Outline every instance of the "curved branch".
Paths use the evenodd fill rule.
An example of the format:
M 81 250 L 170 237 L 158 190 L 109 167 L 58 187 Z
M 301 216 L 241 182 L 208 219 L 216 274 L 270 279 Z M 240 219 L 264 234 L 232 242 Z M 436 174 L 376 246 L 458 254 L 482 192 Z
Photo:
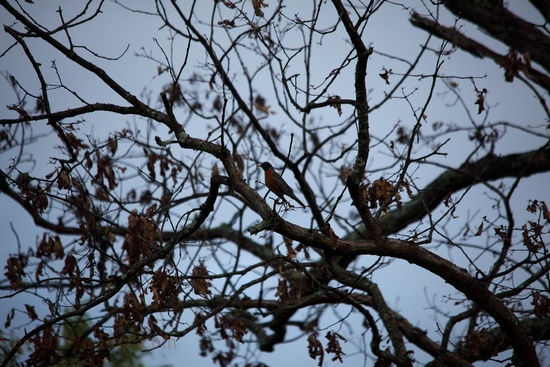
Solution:
M 529 53 L 531 59 L 539 64 L 548 71 L 550 71 L 550 58 L 547 57 L 550 53 L 550 38 L 541 31 L 536 25 L 517 16 L 504 7 L 500 1 L 485 0 L 481 1 L 477 0 L 458 1 L 448 0 L 443 0 L 442 3 L 452 12 L 457 16 L 468 20 L 482 28 L 493 37 L 499 40 L 522 53 Z
M 511 346 L 510 340 L 501 328 L 493 328 L 476 333 L 475 338 L 472 342 L 461 343 L 457 349 L 450 354 L 465 358 L 471 362 L 484 361 L 489 359 L 499 353 L 508 350 Z M 533 340 L 537 341 L 550 339 L 550 319 L 546 318 L 541 320 L 536 318 L 529 318 L 519 321 Z M 427 363 L 425 367 L 433 367 L 438 366 L 436 362 Z
M 95 103 L 88 105 L 51 113 L 24 117 L 13 119 L 0 119 L 0 124 L 7 125 L 19 124 L 24 122 L 46 120 L 60 120 L 100 111 L 111 112 L 122 115 L 140 115 L 153 118 L 152 116 L 143 115 L 141 110 L 135 107 L 125 107 L 113 104 L 105 103 Z M 158 118 L 158 114 L 154 116 Z
M 437 275 L 462 293 L 469 299 L 478 305 L 493 318 L 510 338 L 510 342 L 514 350 L 514 360 L 517 365 L 523 367 L 540 365 L 535 349 L 528 333 L 510 309 L 497 297 L 481 284 L 465 270 L 457 266 L 452 262 L 412 243 L 388 238 L 381 243 L 374 241 L 352 241 L 327 237 L 285 221 L 278 217 L 273 229 L 284 236 L 300 241 L 306 245 L 341 255 L 367 255 L 388 256 L 405 260 Z
M 504 65 L 506 61 L 506 56 L 500 54 L 494 51 L 482 44 L 466 36 L 454 27 L 446 27 L 431 19 L 422 16 L 415 12 L 413 12 L 410 17 L 410 21 L 414 26 L 424 30 L 434 35 L 449 41 L 454 45 L 479 58 L 489 57 L 499 65 Z M 550 77 L 529 65 L 525 65 L 525 69 L 520 69 L 527 77 L 550 92 Z
M 380 225 L 387 234 L 395 233 L 411 224 L 421 219 L 436 208 L 449 194 L 466 188 L 480 182 L 501 179 L 507 177 L 525 177 L 535 174 L 550 171 L 550 150 L 547 146 L 545 149 L 497 157 L 493 155 L 488 156 L 472 163 L 467 163 L 458 169 L 446 171 L 429 184 L 411 201 L 399 209 L 393 211 L 380 221 Z M 365 233 L 356 233 L 347 238 L 365 238 Z

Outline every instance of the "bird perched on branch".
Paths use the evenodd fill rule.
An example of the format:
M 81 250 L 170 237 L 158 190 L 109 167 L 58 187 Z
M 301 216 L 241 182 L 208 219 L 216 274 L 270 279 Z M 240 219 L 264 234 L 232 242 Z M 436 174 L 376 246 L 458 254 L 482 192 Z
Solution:
M 265 162 L 257 165 L 264 169 L 265 177 L 265 183 L 269 190 L 276 194 L 281 199 L 286 202 L 284 195 L 286 195 L 292 198 L 304 208 L 306 207 L 297 197 L 294 193 L 293 190 L 286 182 L 278 173 L 274 171 L 273 166 L 269 162 Z

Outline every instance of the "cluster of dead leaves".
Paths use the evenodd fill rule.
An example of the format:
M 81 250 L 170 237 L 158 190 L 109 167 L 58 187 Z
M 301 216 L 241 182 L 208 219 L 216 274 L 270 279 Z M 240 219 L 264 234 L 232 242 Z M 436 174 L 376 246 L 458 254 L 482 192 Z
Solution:
M 501 65 L 505 70 L 505 80 L 508 82 L 512 82 L 515 76 L 519 75 L 519 71 L 523 71 L 523 72 L 528 74 L 531 67 L 531 62 L 530 53 L 526 52 L 521 55 L 515 50 L 511 50 L 501 61 Z
M 165 154 L 158 154 L 151 150 L 146 149 L 144 152 L 147 158 L 147 162 L 146 166 L 148 171 L 149 177 L 154 181 L 157 176 L 155 167 L 158 163 L 159 172 L 162 178 L 170 177 L 175 185 L 177 182 L 177 175 L 182 171 L 183 167 L 180 163 L 176 161 L 171 159 Z
M 255 16 L 262 17 L 265 15 L 262 9 L 268 7 L 268 4 L 263 1 L 265 0 L 252 0 L 252 4 L 254 11 Z M 218 25 L 228 28 L 233 28 L 237 26 L 235 21 L 238 17 L 238 16 L 233 19 L 223 19 L 218 21 Z M 230 1 L 223 1 L 223 4 L 232 10 L 236 7 L 234 3 Z M 259 27 L 251 22 L 250 25 L 253 31 Z
M 346 342 L 346 339 L 341 335 L 337 333 L 329 331 L 324 338 L 328 339 L 327 347 L 324 350 L 321 342 L 318 338 L 318 333 L 315 331 L 308 335 L 307 339 L 308 343 L 308 348 L 309 356 L 313 359 L 319 358 L 318 367 L 323 365 L 325 351 L 330 354 L 334 354 L 334 357 L 332 359 L 333 362 L 338 360 L 341 363 L 343 363 L 342 356 L 345 355 L 342 348 L 341 349 L 340 341 Z
M 165 93 L 166 96 L 168 100 L 172 106 L 183 106 L 185 101 L 182 94 L 182 90 L 180 84 L 172 82 L 165 85 L 162 92 Z M 160 72 L 161 70 L 162 69 L 157 70 Z
M 90 364 L 94 366 L 101 366 L 104 360 L 110 359 L 110 353 L 111 347 L 109 335 L 96 325 L 94 328 L 94 337 L 98 340 L 97 347 L 96 351 L 94 353 L 94 345 L 90 338 L 86 338 L 82 346 L 82 350 L 84 350 L 86 355 L 93 359 Z
M 144 215 L 139 215 L 135 210 L 129 215 L 128 222 L 128 232 L 125 237 L 122 248 L 126 253 L 126 259 L 129 265 L 131 266 L 143 259 L 152 255 L 159 246 L 156 239 L 160 237 L 157 223 Z
M 227 352 L 216 352 L 211 338 L 205 334 L 207 328 L 205 322 L 205 318 L 204 314 L 200 313 L 195 314 L 194 324 L 197 325 L 196 332 L 200 337 L 199 346 L 200 350 L 199 354 L 204 358 L 209 354 L 216 353 L 211 358 L 221 366 L 229 366 L 235 357 L 235 352 L 236 346 L 234 342 L 244 343 L 244 337 L 248 332 L 242 318 L 247 316 L 241 316 L 237 310 L 235 313 L 219 314 L 214 317 L 214 325 L 220 337 L 225 340 L 226 344 L 229 349 Z
M 209 354 L 215 351 L 214 345 L 212 339 L 206 334 L 207 328 L 205 321 L 206 321 L 204 313 L 199 312 L 195 313 L 194 324 L 196 327 L 196 334 L 200 336 L 199 343 L 199 354 L 201 357 L 205 357 Z
M 65 257 L 65 263 L 60 275 L 68 275 L 70 279 L 69 284 L 70 285 L 68 290 L 71 291 L 75 288 L 75 298 L 73 306 L 76 309 L 80 308 L 80 302 L 85 292 L 85 288 L 83 283 L 83 279 L 81 276 L 81 272 L 76 258 L 71 254 L 70 254 Z
M 115 189 L 118 185 L 117 178 L 115 174 L 115 168 L 113 164 L 112 154 L 101 154 L 99 150 L 95 150 L 95 162 L 97 171 L 94 177 L 96 184 L 103 185 L 107 187 L 111 190 Z M 88 169 L 93 168 L 93 162 L 91 158 L 91 154 L 87 151 L 84 156 L 85 156 L 85 164 Z M 114 149 L 116 150 L 116 146 Z M 118 168 L 122 170 L 122 168 Z
M 72 190 L 71 194 L 68 198 L 68 201 L 72 210 L 76 216 L 79 220 L 79 223 L 83 237 L 88 237 L 91 235 L 87 233 L 90 228 L 85 229 L 86 223 L 90 218 L 90 214 L 92 211 L 92 201 L 90 197 L 89 193 L 84 183 L 77 179 L 71 179 Z
M 256 16 L 263 17 L 264 15 L 262 8 L 268 7 L 268 4 L 266 3 L 262 0 L 252 0 L 252 3 L 254 10 Z
M 229 336 L 228 331 L 232 334 L 232 339 L 237 341 L 242 344 L 244 336 L 248 332 L 243 322 L 237 317 L 232 317 L 224 315 L 217 315 L 214 319 L 215 326 L 219 331 L 221 337 L 225 340 L 232 340 Z
M 66 141 L 70 149 L 72 149 L 76 157 L 76 155 L 78 155 L 81 149 L 88 149 L 89 145 L 85 143 L 84 142 L 83 140 L 79 138 L 72 132 L 70 130 L 74 131 L 76 128 L 71 124 L 63 127 L 63 134 Z
M 550 211 L 545 201 L 531 200 L 533 201 L 530 201 L 527 207 L 527 211 L 531 213 L 535 213 L 538 211 L 543 217 L 546 221 L 548 223 L 550 223 Z
M 153 298 L 152 306 L 159 310 L 169 309 L 176 310 L 181 308 L 181 303 L 178 296 L 182 290 L 180 279 L 178 277 L 169 275 L 164 269 L 159 269 L 154 274 L 151 282 L 149 288 L 152 292 Z
M 133 293 L 126 294 L 124 304 L 121 311 L 115 316 L 114 329 L 115 344 L 125 343 L 128 333 L 138 333 L 142 330 L 142 326 L 144 321 L 145 311 L 146 305 L 143 293 L 139 294 L 140 299 Z
M 254 103 L 254 108 L 266 114 L 273 114 L 275 113 L 270 110 L 272 105 L 268 105 L 266 100 L 263 96 L 259 95 L 258 94 L 255 98 Z
M 211 293 L 210 289 L 212 285 L 208 278 L 209 274 L 207 269 L 204 263 L 204 261 L 200 261 L 199 265 L 195 266 L 192 271 L 192 277 L 190 281 L 190 284 L 194 291 L 194 293 L 199 295 L 203 297 L 208 297 Z
M 56 259 L 62 259 L 65 255 L 65 253 L 60 237 L 56 235 L 55 236 L 51 236 L 44 233 L 42 239 L 39 243 L 36 253 L 36 257 L 40 257 L 41 259 L 36 268 L 35 273 L 35 279 L 38 283 L 40 281 L 40 277 L 44 274 L 44 269 L 51 258 L 53 254 Z
M 542 319 L 544 319 L 550 317 L 550 298 L 544 295 L 540 294 L 540 292 L 534 292 L 533 295 L 533 300 L 532 304 L 534 305 L 534 314 L 537 318 Z
M 534 221 L 529 221 L 522 226 L 522 232 L 523 244 L 528 248 L 531 253 L 536 253 L 546 245 L 543 238 L 542 233 L 544 226 Z
M 509 241 L 510 237 L 508 233 L 508 228 L 502 225 L 498 227 L 493 227 L 493 229 L 495 233 L 502 241 L 507 242 Z
M 539 213 L 539 221 L 528 220 L 527 223 L 522 226 L 522 232 L 523 244 L 528 248 L 530 252 L 535 253 L 545 246 L 545 242 L 543 237 L 545 225 L 541 223 L 542 217 L 546 222 L 546 224 L 550 223 L 550 212 L 545 202 L 536 200 L 531 200 L 527 207 L 527 211 L 534 214 Z
M 301 298 L 303 289 L 308 287 L 308 284 L 303 283 L 304 281 L 303 277 L 299 276 L 293 271 L 285 270 L 281 267 L 279 270 L 279 276 L 277 288 L 275 295 L 278 299 L 279 302 L 295 301 L 298 302 Z
M 36 256 L 45 257 L 50 258 L 53 254 L 56 259 L 62 259 L 64 256 L 64 251 L 62 243 L 60 238 L 58 235 L 50 236 L 44 233 L 42 238 L 38 245 L 37 251 L 36 252 Z
M 288 258 L 293 260 L 297 258 L 298 254 L 303 251 L 304 253 L 304 257 L 309 260 L 310 258 L 310 254 L 308 250 L 307 246 L 301 243 L 295 247 L 294 248 L 292 239 L 285 237 L 283 239 L 287 252 L 287 256 Z
M 45 191 L 40 184 L 33 184 L 34 179 L 27 173 L 22 173 L 18 175 L 15 181 L 22 197 L 30 206 L 40 214 L 44 213 L 48 206 L 49 202 L 48 198 L 45 193 Z
M 36 335 L 35 337 L 31 338 L 31 342 L 32 342 L 34 346 L 34 350 L 29 357 L 27 362 L 29 365 L 33 365 L 37 366 L 41 365 L 46 366 L 51 364 L 52 360 L 56 360 L 57 353 L 56 353 L 59 348 L 59 337 L 58 335 L 51 326 L 44 328 L 41 334 Z
M 61 274 L 63 275 L 67 275 L 71 278 L 73 278 L 80 274 L 80 270 L 78 266 L 78 263 L 74 255 L 70 254 L 66 256 L 63 269 L 61 270 Z
M 8 258 L 6 267 L 5 267 L 7 271 L 4 274 L 9 281 L 12 289 L 20 289 L 23 285 L 23 279 L 26 275 L 25 268 L 28 262 L 27 257 L 21 255 L 17 257 L 13 256 Z
M 400 192 L 405 189 L 410 199 L 414 196 L 407 181 L 403 181 L 398 188 L 392 183 L 384 178 L 381 178 L 374 181 L 370 184 L 364 184 L 360 186 L 360 191 L 363 198 L 369 202 L 370 208 L 375 209 L 387 202 L 387 204 L 384 208 L 384 213 L 388 212 L 391 203 L 395 203 L 399 209 L 402 207 L 402 200 Z
M 66 345 L 70 340 L 72 353 L 78 353 L 78 360 L 81 365 L 90 366 L 103 366 L 105 361 L 109 359 L 111 347 L 108 344 L 107 339 L 108 335 L 100 330 L 98 327 L 94 328 L 94 336 L 99 339 L 99 344 L 95 345 L 91 338 L 87 337 L 82 338 L 75 334 L 71 336 L 63 335 L 60 336 L 52 327 L 47 327 L 42 333 L 32 338 L 31 341 L 34 345 L 34 349 L 28 359 L 27 364 L 36 366 L 43 365 L 55 365 L 63 363 L 67 363 L 67 359 L 70 355 L 70 351 L 64 348 L 60 343 L 60 339 L 63 338 Z M 68 351 L 69 354 L 63 354 Z

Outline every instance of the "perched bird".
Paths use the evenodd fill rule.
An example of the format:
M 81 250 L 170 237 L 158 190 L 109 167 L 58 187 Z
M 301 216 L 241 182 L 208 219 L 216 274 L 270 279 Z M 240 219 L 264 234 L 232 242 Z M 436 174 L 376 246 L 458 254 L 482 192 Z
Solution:
M 280 198 L 285 202 L 284 195 L 286 195 L 292 198 L 297 202 L 304 208 L 306 207 L 296 196 L 293 191 L 293 190 L 277 172 L 275 172 L 272 166 L 269 162 L 265 162 L 257 165 L 265 171 L 265 183 L 268 188 Z

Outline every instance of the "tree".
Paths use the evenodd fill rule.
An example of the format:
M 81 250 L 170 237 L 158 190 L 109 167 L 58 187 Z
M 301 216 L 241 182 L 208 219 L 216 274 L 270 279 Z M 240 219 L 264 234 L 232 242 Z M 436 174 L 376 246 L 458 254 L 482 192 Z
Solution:
M 65 320 L 61 328 L 61 332 L 57 336 L 58 349 L 61 353 L 62 357 L 56 362 L 52 358 L 49 362 L 55 367 L 68 366 L 74 366 L 79 367 L 103 364 L 103 359 L 108 359 L 111 366 L 131 367 L 129 366 L 145 367 L 140 358 L 140 348 L 139 343 L 132 343 L 131 337 L 118 347 L 110 345 L 105 339 L 97 351 L 92 345 L 92 340 L 85 335 L 93 329 L 87 320 L 88 316 L 84 314 Z M 102 335 L 100 332 L 95 335 Z M 94 332 L 98 332 L 97 328 Z M 97 337 L 101 340 L 101 336 Z
M 308 354 L 321 366 L 327 358 L 340 362 L 355 352 L 379 366 L 471 366 L 490 359 L 497 365 L 540 366 L 550 331 L 548 228 L 550 219 L 544 182 L 550 170 L 547 26 L 550 2 L 530 1 L 543 17 L 539 23 L 521 18 L 496 0 L 428 3 L 313 1 L 307 5 L 260 0 L 201 2 L 155 1 L 151 10 L 131 2 L 88 1 L 83 7 L 41 8 L 31 1 L 2 1 L 4 29 L 11 42 L 1 54 L 5 60 L 16 53 L 18 62 L 2 73 L 12 92 L 0 133 L 2 206 L 15 204 L 33 220 L 38 241 L 10 248 L 2 284 L 7 329 L 25 324 L 26 333 L 11 348 L 1 366 L 6 366 L 26 342 L 34 346 L 28 364 L 49 363 L 65 356 L 58 343 L 65 322 L 86 313 L 88 330 L 81 330 L 87 349 L 71 347 L 70 359 L 109 353 L 109 347 L 154 338 L 165 341 L 197 335 L 201 354 L 223 367 L 232 364 L 263 365 L 253 354 L 241 359 L 240 348 L 246 341 L 267 352 L 296 339 L 306 340 Z M 425 315 L 410 315 L 387 296 L 417 269 L 448 286 L 424 291 L 430 307 Z M 267 192 L 258 164 L 269 160 L 307 205 L 306 211 Z M 111 38 L 88 38 L 92 32 L 118 32 L 128 36 L 150 21 L 160 30 L 150 47 L 108 48 Z M 518 92 L 536 96 L 525 110 L 526 121 L 509 121 L 499 116 L 496 97 Z M 470 21 L 511 48 L 505 54 L 474 38 L 465 32 Z M 422 46 L 400 43 L 401 35 L 423 29 Z M 491 88 L 487 71 L 495 61 L 503 69 L 497 77 L 505 83 Z M 465 72 L 446 67 L 458 59 L 477 66 Z M 377 33 L 404 52 L 384 52 L 390 46 L 372 41 Z M 410 12 L 411 28 L 404 30 L 395 15 Z M 14 241 L 24 233 L 12 223 Z M 425 297 L 417 293 L 405 302 L 414 303 Z M 489 61 L 475 64 L 467 53 Z M 112 25 L 104 17 L 122 13 Z M 139 70 L 127 65 L 138 59 Z M 451 19 L 449 12 L 465 19 Z

